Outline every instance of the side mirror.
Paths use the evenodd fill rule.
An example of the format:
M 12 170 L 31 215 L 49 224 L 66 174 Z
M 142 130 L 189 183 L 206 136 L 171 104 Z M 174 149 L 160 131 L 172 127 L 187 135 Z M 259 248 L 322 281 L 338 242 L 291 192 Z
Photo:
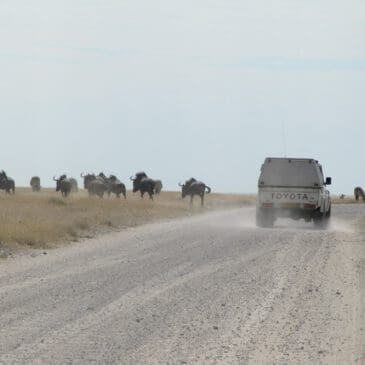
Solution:
M 332 178 L 330 177 L 326 177 L 325 185 L 326 184 L 327 185 L 331 185 L 332 183 Z

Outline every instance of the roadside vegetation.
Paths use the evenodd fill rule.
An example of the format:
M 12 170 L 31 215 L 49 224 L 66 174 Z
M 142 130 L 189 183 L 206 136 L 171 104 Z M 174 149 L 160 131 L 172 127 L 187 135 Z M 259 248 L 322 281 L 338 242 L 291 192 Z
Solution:
M 151 202 L 146 196 L 142 200 L 138 194 L 127 191 L 127 200 L 111 197 L 102 199 L 95 197 L 89 197 L 84 190 L 65 198 L 51 189 L 44 189 L 40 192 L 32 192 L 27 188 L 18 188 L 15 195 L 0 194 L 0 248 L 20 248 L 24 247 L 41 248 L 51 248 L 64 243 L 92 237 L 99 233 L 132 227 L 151 222 L 187 216 L 213 210 L 229 208 L 255 204 L 255 195 L 215 194 L 207 194 L 204 208 L 200 208 L 200 199 L 196 197 L 192 208 L 189 204 L 189 197 L 182 201 L 180 192 L 163 192 Z
M 357 201 L 355 199 L 353 196 L 346 196 L 343 198 L 342 199 L 338 196 L 332 196 L 331 199 L 333 204 L 360 204 L 365 202 L 361 199 Z

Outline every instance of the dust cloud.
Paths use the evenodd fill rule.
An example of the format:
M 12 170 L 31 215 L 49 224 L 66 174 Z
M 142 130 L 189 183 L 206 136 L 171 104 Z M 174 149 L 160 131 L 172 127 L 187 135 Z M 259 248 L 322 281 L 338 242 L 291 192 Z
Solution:
M 332 231 L 335 231 L 345 233 L 351 233 L 349 234 L 356 232 L 352 224 L 351 226 L 351 223 L 339 218 L 335 217 L 336 218 L 331 218 L 330 223 L 328 229 Z
M 294 220 L 289 218 L 278 218 L 275 222 L 273 228 L 258 228 L 256 225 L 256 207 L 246 207 L 244 208 L 239 208 L 230 210 L 230 215 L 227 214 L 224 220 L 215 219 L 219 212 L 215 212 L 209 213 L 211 220 L 210 224 L 216 228 L 229 229 L 241 229 L 284 230 L 328 231 L 351 234 L 357 230 L 354 225 L 354 221 L 359 217 L 359 212 L 353 207 L 344 209 L 342 206 L 342 211 L 348 209 L 349 211 L 348 217 L 341 212 L 341 218 L 337 212 L 337 207 L 334 207 L 328 226 L 324 229 L 316 228 L 313 222 L 306 222 L 302 219 L 298 220 Z M 207 224 L 207 215 L 203 215 L 194 219 L 199 219 L 204 220 L 204 224 Z
M 287 218 L 281 218 L 277 219 L 274 225 L 273 229 L 282 229 L 305 230 L 318 230 L 322 231 L 324 230 L 336 232 L 349 233 L 354 233 L 354 228 L 351 223 L 337 217 L 331 217 L 329 224 L 325 229 L 315 227 L 314 222 L 306 222 L 302 219 L 298 220 L 298 221 Z

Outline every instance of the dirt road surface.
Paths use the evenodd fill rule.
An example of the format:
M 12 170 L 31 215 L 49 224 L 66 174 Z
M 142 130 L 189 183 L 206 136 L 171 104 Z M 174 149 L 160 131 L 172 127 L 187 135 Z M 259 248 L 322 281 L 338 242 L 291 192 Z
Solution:
M 257 229 L 254 224 L 254 208 L 249 208 L 210 213 L 196 217 L 145 226 L 83 242 L 72 246 L 0 261 L 0 363 L 41 364 L 263 364 L 365 364 L 364 347 L 365 233 L 356 232 L 352 224 L 364 211 L 361 205 L 343 205 L 334 207 L 331 226 L 327 231 L 313 230 L 311 225 L 280 220 L 274 229 Z

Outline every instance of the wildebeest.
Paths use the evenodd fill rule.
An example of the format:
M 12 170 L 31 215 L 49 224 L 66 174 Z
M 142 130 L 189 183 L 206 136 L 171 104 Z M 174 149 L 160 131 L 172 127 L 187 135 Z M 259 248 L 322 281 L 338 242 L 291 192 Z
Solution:
M 154 194 L 155 193 L 157 195 L 159 195 L 161 192 L 163 185 L 161 180 L 154 180 L 155 184 Z
M 123 193 L 124 198 L 126 198 L 126 188 L 124 184 L 114 175 L 110 175 L 109 178 L 102 172 L 101 171 L 97 177 L 95 178 L 101 181 L 106 185 L 107 189 L 108 196 L 112 195 L 111 194 L 111 193 L 115 194 L 119 199 L 121 193 L 122 195 Z
M 364 190 L 360 187 L 355 187 L 354 191 L 354 195 L 356 200 L 360 200 L 359 199 L 361 196 L 364 202 L 365 200 L 365 195 Z
M 121 193 L 126 199 L 126 188 L 124 184 L 114 175 L 110 175 L 109 178 L 101 171 L 97 176 L 94 174 L 89 174 L 85 175 L 81 173 L 80 177 L 84 178 L 84 188 L 88 190 L 89 195 L 96 195 L 103 198 L 105 192 L 107 192 L 109 197 L 112 192 L 115 196 L 119 198 Z
M 155 191 L 155 180 L 149 178 L 145 172 L 139 172 L 135 174 L 135 177 L 131 176 L 130 179 L 133 183 L 133 191 L 134 193 L 138 191 L 140 191 L 142 199 L 144 194 L 144 193 L 148 193 L 151 200 L 153 200 L 153 196 Z
M 72 192 L 74 193 L 78 192 L 78 183 L 76 179 L 71 177 L 72 178 L 69 178 L 70 181 L 72 186 L 71 189 Z
M 84 189 L 88 189 L 89 185 L 91 181 L 95 180 L 96 177 L 95 174 L 87 174 L 85 176 L 82 172 L 80 175 L 84 180 Z
M 30 181 L 30 185 L 32 189 L 33 192 L 37 192 L 41 190 L 40 178 L 37 176 L 33 176 Z
M 13 192 L 11 193 L 15 194 L 15 181 L 10 177 L 8 177 L 4 170 L 0 171 L 0 189 L 5 190 L 7 194 L 8 193 Z
M 87 189 L 90 196 L 92 196 L 96 195 L 101 198 L 103 198 L 104 194 L 107 190 L 107 186 L 105 182 L 104 182 L 100 179 L 95 178 L 95 179 L 89 182 L 88 187 Z
M 67 197 L 70 193 L 72 190 L 72 182 L 70 178 L 69 180 L 65 174 L 63 175 L 61 175 L 57 180 L 54 175 L 53 180 L 56 181 L 56 192 L 61 191 L 62 196 Z
M 204 198 L 205 192 L 208 193 L 212 192 L 210 187 L 205 185 L 205 183 L 198 181 L 194 178 L 191 178 L 184 183 L 186 184 L 183 184 L 179 183 L 179 187 L 180 185 L 182 189 L 182 197 L 184 200 L 185 196 L 190 195 L 190 204 L 193 204 L 193 199 L 194 195 L 196 195 L 200 196 L 201 200 L 201 206 L 205 205 L 204 204 Z
M 101 198 L 103 198 L 104 194 L 107 190 L 107 185 L 104 178 L 105 175 L 101 173 L 97 176 L 93 173 L 94 174 L 88 174 L 84 175 L 82 172 L 80 176 L 84 179 L 84 188 L 88 190 L 89 197 L 90 196 L 95 196 L 95 195 Z
M 110 175 L 108 179 L 107 177 L 107 183 L 108 193 L 109 197 L 111 193 L 113 193 L 119 198 L 121 193 L 123 195 L 126 200 L 126 189 L 125 184 L 120 181 L 115 175 Z

